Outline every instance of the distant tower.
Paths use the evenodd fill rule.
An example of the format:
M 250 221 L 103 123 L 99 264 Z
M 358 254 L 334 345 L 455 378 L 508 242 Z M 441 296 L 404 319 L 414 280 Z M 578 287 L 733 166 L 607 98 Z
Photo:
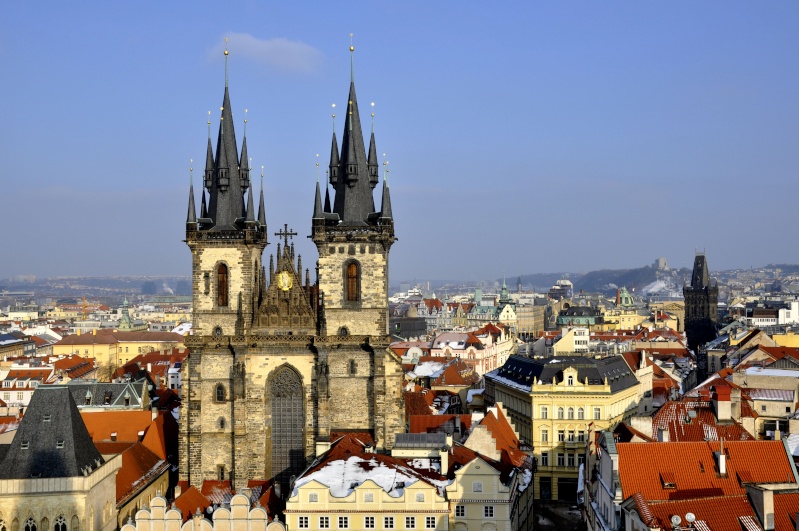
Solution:
M 684 326 L 688 342 L 688 348 L 696 352 L 698 357 L 700 378 L 706 377 L 706 366 L 703 355 L 699 352 L 699 347 L 716 338 L 717 333 L 718 307 L 718 287 L 714 281 L 711 285 L 705 254 L 696 254 L 690 286 L 684 286 L 685 316 Z

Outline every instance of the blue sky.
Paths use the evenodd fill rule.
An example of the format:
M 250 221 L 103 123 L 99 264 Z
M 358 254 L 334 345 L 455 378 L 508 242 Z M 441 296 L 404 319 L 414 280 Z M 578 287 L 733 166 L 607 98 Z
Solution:
M 297 246 L 307 264 L 317 256 L 309 240 L 317 152 L 323 176 L 331 146 L 331 104 L 345 105 L 349 78 L 349 33 L 354 33 L 356 86 L 364 123 L 369 102 L 375 101 L 377 151 L 387 154 L 398 241 L 391 254 L 391 280 L 457 278 L 470 280 L 528 273 L 641 266 L 663 255 L 674 265 L 691 265 L 695 249 L 706 249 L 711 268 L 746 267 L 774 262 L 799 262 L 795 216 L 799 186 L 799 3 L 795 2 L 463 2 L 172 2 L 13 2 L 6 6 L 0 25 L 3 114 L 0 141 L 4 157 L 0 221 L 5 229 L 0 275 L 189 275 L 190 255 L 183 242 L 190 158 L 201 169 L 207 134 L 207 111 L 212 109 L 214 141 L 224 84 L 223 41 L 229 36 L 231 101 L 240 142 L 245 108 L 248 112 L 248 145 L 255 169 L 264 164 L 269 232 L 287 223 L 301 234 Z

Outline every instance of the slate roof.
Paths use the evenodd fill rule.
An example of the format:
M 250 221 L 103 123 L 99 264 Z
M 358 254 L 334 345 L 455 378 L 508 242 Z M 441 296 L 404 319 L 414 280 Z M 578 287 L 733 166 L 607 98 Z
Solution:
M 70 381 L 67 385 L 76 404 L 83 406 L 97 406 L 137 408 L 141 409 L 144 405 L 143 397 L 145 397 L 147 381 L 143 380 L 138 382 L 98 382 L 91 380 L 83 380 L 78 379 Z M 129 404 L 125 404 L 126 399 L 129 399 Z
M 501 383 L 507 381 L 529 391 L 534 378 L 545 384 L 550 384 L 554 378 L 558 384 L 563 381 L 563 370 L 570 367 L 577 369 L 577 380 L 581 383 L 588 379 L 589 384 L 603 384 L 606 377 L 611 389 L 612 394 L 636 385 L 638 381 L 622 357 L 614 356 L 600 359 L 584 356 L 560 356 L 543 359 L 532 359 L 521 356 L 515 355 L 510 357 L 504 366 L 485 375 L 485 379 L 491 379 Z
M 84 475 L 84 471 L 92 471 L 100 467 L 104 462 L 102 456 L 92 442 L 75 403 L 66 387 L 53 385 L 39 388 L 34 392 L 27 410 L 5 457 L 0 465 L 0 479 L 22 479 L 34 477 L 50 478 L 61 477 L 75 477 Z

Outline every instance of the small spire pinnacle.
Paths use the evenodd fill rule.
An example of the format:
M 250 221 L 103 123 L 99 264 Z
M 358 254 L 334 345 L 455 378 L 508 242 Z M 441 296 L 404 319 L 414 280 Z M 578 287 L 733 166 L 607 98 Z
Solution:
M 371 116 L 371 130 L 372 136 L 374 133 L 374 119 L 375 115 L 374 110 L 375 103 L 373 102 L 371 102 L 371 109 L 372 107 Z
M 209 109 L 208 114 L 207 124 L 208 132 L 208 138 L 210 142 L 211 136 L 211 112 Z
M 316 169 L 316 180 L 318 184 L 319 182 L 319 165 L 320 167 L 319 160 L 319 154 L 316 154 L 316 161 L 315 165 Z
M 335 111 L 336 105 L 334 102 L 332 105 L 333 111 L 332 116 L 333 130 L 334 135 L 335 133 L 335 120 L 336 116 Z
M 353 35 L 351 32 L 350 37 L 351 41 L 349 49 L 351 53 L 351 83 L 354 82 L 354 58 L 353 60 L 354 54 Z
M 245 108 L 244 113 L 245 113 L 244 122 L 243 134 L 244 138 L 246 138 L 246 134 L 247 122 L 248 122 L 247 117 L 248 109 Z
M 264 176 L 264 167 L 262 164 L 261 169 L 261 179 L 259 211 L 258 217 L 258 221 L 261 226 L 266 227 L 265 215 L 264 198 L 264 186 L 263 182 Z
M 187 219 L 187 223 L 197 223 L 193 186 L 193 159 L 190 159 L 190 184 L 189 201 Z
M 226 36 L 225 41 L 225 47 L 224 51 L 225 61 L 225 86 L 227 89 L 228 85 L 228 57 L 229 53 L 227 47 L 228 39 Z

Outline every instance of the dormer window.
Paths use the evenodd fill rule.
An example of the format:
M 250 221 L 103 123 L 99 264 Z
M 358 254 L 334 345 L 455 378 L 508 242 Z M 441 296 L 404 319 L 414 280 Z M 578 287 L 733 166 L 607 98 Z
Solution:
M 4 388 L 8 388 L 12 387 L 12 381 L 8 380 L 4 380 L 3 382 L 3 386 Z
M 574 377 L 570 375 L 570 376 L 567 377 L 567 385 L 570 386 L 574 385 Z
M 65 444 L 64 440 L 58 440 L 56 444 L 56 448 L 59 449 L 63 449 Z

